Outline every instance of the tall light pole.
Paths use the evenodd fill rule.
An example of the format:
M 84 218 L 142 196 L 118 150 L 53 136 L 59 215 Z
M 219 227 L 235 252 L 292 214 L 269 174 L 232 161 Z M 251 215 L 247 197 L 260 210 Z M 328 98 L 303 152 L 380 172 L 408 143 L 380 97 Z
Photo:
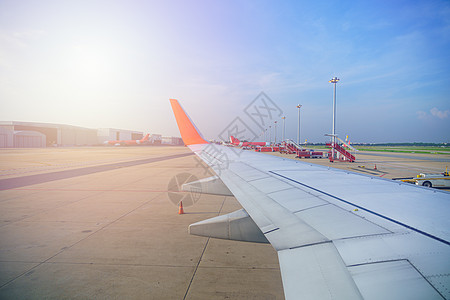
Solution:
M 277 121 L 274 121 L 275 127 L 274 125 L 275 131 L 275 144 L 277 144 Z
M 299 104 L 295 107 L 298 109 L 298 121 L 297 136 L 297 145 L 301 145 L 299 144 L 300 136 L 300 108 L 303 106 Z
M 271 126 L 269 126 L 269 145 L 273 144 L 271 142 Z
M 283 121 L 283 129 L 282 138 L 282 142 L 286 141 L 285 140 L 285 121 L 286 117 L 284 116 L 282 117 Z
M 340 80 L 336 77 L 335 77 L 330 80 L 329 79 L 329 83 L 333 83 L 334 85 L 333 104 L 333 115 L 332 134 L 332 154 L 333 160 L 335 157 L 335 153 L 334 148 L 336 141 L 335 131 L 336 119 L 336 83 Z

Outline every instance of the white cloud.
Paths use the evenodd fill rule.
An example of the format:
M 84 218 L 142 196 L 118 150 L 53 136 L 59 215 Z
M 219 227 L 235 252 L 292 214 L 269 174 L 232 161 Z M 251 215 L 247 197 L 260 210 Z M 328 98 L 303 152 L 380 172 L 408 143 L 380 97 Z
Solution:
M 420 111 L 416 111 L 418 119 L 424 120 L 427 119 L 434 117 L 436 117 L 440 119 L 445 119 L 449 117 L 450 115 L 450 110 L 441 111 L 435 107 L 431 109 L 430 110 L 430 114 L 426 113 L 428 112 Z
M 432 115 L 441 119 L 448 118 L 449 114 L 450 116 L 450 112 L 449 110 L 441 111 L 435 107 L 430 110 L 430 111 Z

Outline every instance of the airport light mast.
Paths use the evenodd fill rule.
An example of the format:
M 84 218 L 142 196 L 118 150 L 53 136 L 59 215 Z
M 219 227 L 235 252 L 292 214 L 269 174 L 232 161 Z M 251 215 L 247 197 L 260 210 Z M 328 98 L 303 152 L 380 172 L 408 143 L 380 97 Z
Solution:
M 295 107 L 298 109 L 298 121 L 297 136 L 297 145 L 301 145 L 299 144 L 300 136 L 300 108 L 303 106 L 299 104 Z
M 283 119 L 283 129 L 282 140 L 284 143 L 285 139 L 285 121 L 286 117 L 284 116 L 280 119 Z
M 277 121 L 274 121 L 275 127 L 274 125 L 275 131 L 275 146 L 277 143 Z
M 269 124 L 269 145 L 273 144 L 271 142 L 271 127 Z
M 336 77 L 335 77 L 330 80 L 329 79 L 329 83 L 333 83 L 334 85 L 333 104 L 333 115 L 332 134 L 332 154 L 333 160 L 335 157 L 335 151 L 334 149 L 336 141 L 335 131 L 336 117 L 336 83 L 341 79 L 339 79 Z

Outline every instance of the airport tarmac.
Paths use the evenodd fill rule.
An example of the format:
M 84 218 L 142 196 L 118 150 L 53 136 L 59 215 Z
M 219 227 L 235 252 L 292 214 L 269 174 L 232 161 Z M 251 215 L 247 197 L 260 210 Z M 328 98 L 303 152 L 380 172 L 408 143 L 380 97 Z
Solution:
M 270 245 L 229 241 L 192 236 L 187 233 L 187 226 L 192 223 L 239 209 L 241 205 L 232 197 L 202 195 L 193 205 L 184 207 L 185 214 L 178 216 L 178 208 L 169 195 L 169 182 L 189 174 L 199 178 L 211 176 L 210 170 L 185 147 L 82 147 L 78 148 L 16 149 L 0 149 L 0 299 L 245 299 L 284 299 L 277 255 Z M 415 155 L 408 157 L 392 155 L 380 156 L 359 152 L 355 163 L 330 162 L 326 159 L 302 159 L 302 161 L 346 169 L 384 178 L 413 176 L 420 172 L 441 172 L 448 163 L 448 155 L 437 156 Z M 288 158 L 293 158 L 283 154 L 275 154 Z
M 277 152 L 267 153 L 269 154 L 285 158 L 299 160 L 304 162 L 317 164 L 321 165 L 350 171 L 368 175 L 389 179 L 411 177 L 415 177 L 420 173 L 443 173 L 448 165 L 450 168 L 450 155 L 444 154 L 429 154 L 401 153 L 385 152 L 381 153 L 365 151 L 354 152 L 356 159 L 354 163 L 337 161 L 331 162 L 327 158 L 319 159 L 301 159 L 295 158 L 295 154 L 282 154 Z
M 185 173 L 192 174 L 199 178 L 210 176 L 209 171 L 186 147 L 95 147 L 89 148 L 6 149 L 0 149 L 0 283 L 0 299 L 236 299 L 284 299 L 277 255 L 270 245 L 218 240 L 188 235 L 187 228 L 191 223 L 237 210 L 241 207 L 233 197 L 203 195 L 195 204 L 184 208 L 186 214 L 178 216 L 178 207 L 168 198 L 168 183 L 177 175 Z

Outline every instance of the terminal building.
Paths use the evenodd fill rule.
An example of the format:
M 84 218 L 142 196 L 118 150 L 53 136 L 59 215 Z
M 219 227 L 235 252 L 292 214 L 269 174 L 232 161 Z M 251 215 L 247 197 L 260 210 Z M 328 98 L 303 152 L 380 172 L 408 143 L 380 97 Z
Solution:
M 70 146 L 91 146 L 100 145 L 109 140 L 140 140 L 144 136 L 143 132 L 137 131 L 109 128 L 93 129 L 75 126 L 59 124 L 28 122 L 8 121 L 0 121 L 0 148 L 32 148 L 59 146 L 67 147 Z M 152 134 L 151 144 L 161 144 L 161 135 Z M 178 145 L 178 140 L 175 139 L 174 145 Z
M 101 128 L 96 130 L 97 132 L 98 143 L 101 144 L 105 142 L 105 141 L 116 140 L 139 140 L 143 138 L 143 133 L 138 131 L 133 131 L 120 129 L 106 128 Z

